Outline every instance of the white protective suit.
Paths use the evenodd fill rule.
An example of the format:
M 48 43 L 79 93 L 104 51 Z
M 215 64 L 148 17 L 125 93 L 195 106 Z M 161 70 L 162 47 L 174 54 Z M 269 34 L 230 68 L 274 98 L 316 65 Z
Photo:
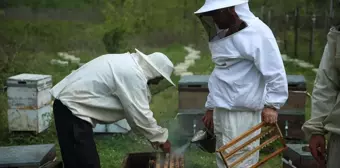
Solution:
M 246 22 L 247 27 L 240 31 L 227 37 L 220 38 L 216 38 L 209 42 L 209 45 L 215 67 L 209 79 L 209 93 L 206 104 L 206 109 L 214 109 L 214 129 L 217 141 L 216 148 L 219 148 L 246 131 L 261 122 L 261 112 L 265 105 L 273 106 L 277 109 L 284 105 L 288 97 L 288 85 L 284 66 L 276 40 L 270 28 L 259 19 L 253 15 L 249 8 L 248 3 L 243 0 L 239 0 L 242 2 L 234 7 L 240 19 Z M 259 151 L 239 165 L 239 168 L 248 168 L 259 161 Z M 259 141 L 248 146 L 234 157 L 229 159 L 226 163 L 232 163 L 240 157 L 254 148 L 259 145 Z M 217 164 L 219 168 L 225 168 L 223 161 L 217 154 Z M 260 130 L 240 143 L 243 143 L 259 133 Z M 212 0 L 215 7 L 218 0 Z M 229 2 L 225 0 L 223 3 Z M 234 148 L 239 145 L 238 143 Z
M 96 123 L 104 124 L 113 123 L 122 119 L 126 118 L 128 123 L 134 130 L 143 135 L 152 142 L 157 142 L 164 143 L 168 137 L 168 130 L 159 126 L 153 116 L 153 112 L 150 109 L 149 104 L 151 100 L 151 95 L 147 83 L 148 80 L 162 75 L 174 85 L 170 78 L 173 68 L 172 62 L 162 53 L 155 53 L 147 56 L 137 50 L 137 53 L 111 54 L 100 56 L 87 63 L 66 77 L 52 88 L 50 92 L 54 98 L 58 99 L 71 110 L 74 115 L 90 123 L 95 127 Z M 150 58 L 147 62 L 146 57 Z M 155 67 L 159 70 L 158 72 Z

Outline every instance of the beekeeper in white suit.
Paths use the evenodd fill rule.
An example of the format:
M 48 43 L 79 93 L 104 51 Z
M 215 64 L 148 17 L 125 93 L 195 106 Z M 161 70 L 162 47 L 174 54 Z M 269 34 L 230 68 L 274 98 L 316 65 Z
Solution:
M 100 168 L 100 162 L 93 136 L 93 129 L 97 123 L 104 124 L 113 123 L 122 119 L 126 118 L 132 129 L 142 134 L 154 145 L 161 148 L 165 152 L 170 152 L 170 143 L 168 140 L 168 130 L 157 125 L 149 106 L 151 97 L 148 84 L 157 84 L 164 78 L 174 85 L 170 77 L 174 69 L 173 64 L 166 55 L 158 52 L 148 55 L 136 50 L 136 53 L 111 54 L 100 56 L 87 63 L 66 77 L 52 88 L 50 92 L 55 99 L 53 107 L 55 123 L 63 161 L 65 168 Z
M 251 12 L 248 5 L 248 0 L 206 0 L 204 5 L 195 13 L 199 18 L 208 33 L 209 45 L 215 67 L 209 79 L 209 93 L 206 104 L 207 111 L 203 119 L 204 122 L 207 127 L 214 127 L 214 132 L 216 136 L 216 148 L 219 148 L 257 124 L 261 123 L 261 114 L 264 122 L 272 124 L 277 122 L 277 111 L 286 101 L 288 97 L 288 85 L 284 66 L 276 40 L 270 28 L 266 25 Z M 233 157 L 227 160 L 227 163 L 235 162 L 238 158 L 253 149 L 260 144 L 258 140 L 256 142 L 248 146 Z M 248 168 L 258 162 L 259 158 L 259 152 L 257 152 L 239 165 L 240 168 Z M 226 167 L 221 157 L 217 154 L 217 164 L 219 168 Z M 259 133 L 255 132 L 252 136 Z

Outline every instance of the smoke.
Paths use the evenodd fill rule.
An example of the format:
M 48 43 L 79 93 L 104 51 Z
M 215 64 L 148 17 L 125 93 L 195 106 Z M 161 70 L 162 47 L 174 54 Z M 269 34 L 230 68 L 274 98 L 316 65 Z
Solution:
M 176 155 L 184 155 L 189 148 L 191 147 L 191 142 L 190 144 L 191 137 L 188 136 L 181 126 L 178 120 L 176 119 L 171 119 L 161 123 L 162 126 L 168 129 L 169 135 L 168 139 L 171 143 L 172 149 L 171 149 L 173 154 Z
M 168 135 L 168 140 L 171 142 L 172 148 L 173 149 L 179 148 L 186 144 L 190 141 L 190 137 L 188 137 L 185 133 L 185 131 L 181 127 L 179 121 L 175 119 L 170 119 L 172 120 L 167 120 L 167 121 L 162 123 L 161 125 L 166 128 L 168 129 L 169 137 Z
M 191 144 L 191 142 L 187 142 L 187 143 L 176 149 L 175 149 L 173 153 L 176 155 L 183 155 L 187 150 L 190 146 Z

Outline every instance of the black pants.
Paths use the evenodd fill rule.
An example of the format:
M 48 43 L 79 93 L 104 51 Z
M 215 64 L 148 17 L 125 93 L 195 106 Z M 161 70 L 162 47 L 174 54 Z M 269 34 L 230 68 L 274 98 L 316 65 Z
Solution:
M 64 165 L 64 168 L 100 168 L 100 162 L 99 157 L 94 140 L 93 135 L 92 125 L 89 123 L 74 116 L 70 110 L 58 100 L 56 99 L 53 105 L 53 110 L 55 122 L 56 129 L 62 157 Z

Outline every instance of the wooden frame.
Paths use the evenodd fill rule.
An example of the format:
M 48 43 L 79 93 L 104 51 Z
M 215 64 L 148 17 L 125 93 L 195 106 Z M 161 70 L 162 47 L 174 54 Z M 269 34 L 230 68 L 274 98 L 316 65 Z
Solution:
M 273 158 L 281 153 L 285 150 L 287 149 L 287 147 L 279 127 L 277 123 L 273 125 L 267 125 L 263 122 L 259 124 L 250 129 L 233 140 L 227 144 L 219 148 L 216 152 L 218 152 L 223 160 L 227 168 L 231 168 L 234 167 L 256 152 L 260 150 L 270 144 L 278 140 L 280 141 L 280 142 L 283 146 L 264 158 L 250 168 L 257 168 L 269 160 Z M 231 157 L 237 152 L 253 142 L 269 134 L 273 133 L 270 138 L 258 146 L 254 149 L 247 153 L 243 156 L 237 159 L 237 160 L 230 164 L 227 163 L 227 159 Z M 231 151 L 229 153 L 223 154 L 225 150 L 234 145 L 238 142 L 263 127 L 267 127 L 269 128 L 257 135 Z

